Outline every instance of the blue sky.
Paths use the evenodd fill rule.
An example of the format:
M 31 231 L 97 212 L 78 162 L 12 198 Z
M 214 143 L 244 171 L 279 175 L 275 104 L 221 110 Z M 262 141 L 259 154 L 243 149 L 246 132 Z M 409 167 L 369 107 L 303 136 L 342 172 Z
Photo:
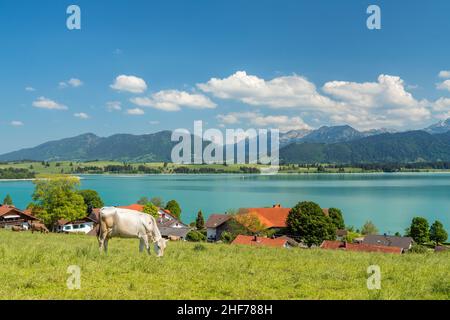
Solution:
M 103 136 L 119 133 L 149 133 L 165 129 L 187 128 L 192 130 L 194 120 L 204 120 L 205 126 L 214 128 L 255 127 L 290 129 L 314 128 L 324 125 L 349 124 L 361 130 L 384 127 L 400 130 L 420 128 L 450 116 L 450 40 L 449 1 L 285 1 L 186 0 L 172 1 L 52 1 L 0 0 L 0 71 L 0 119 L 1 153 L 32 146 L 50 140 L 91 132 Z M 372 3 L 381 7 L 382 30 L 369 30 L 366 26 L 366 9 Z M 66 25 L 66 9 L 71 3 L 81 7 L 81 30 L 67 30 Z

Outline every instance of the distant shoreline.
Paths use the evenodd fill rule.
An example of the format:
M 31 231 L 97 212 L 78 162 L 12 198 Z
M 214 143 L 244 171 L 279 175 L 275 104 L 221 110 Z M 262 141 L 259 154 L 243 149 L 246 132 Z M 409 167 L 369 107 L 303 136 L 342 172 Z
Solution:
M 316 176 L 325 175 L 391 175 L 414 174 L 420 175 L 423 174 L 450 174 L 450 170 L 441 170 L 439 171 L 412 171 L 390 172 L 373 171 L 361 172 L 286 172 L 280 172 L 272 174 L 256 173 L 180 173 L 151 173 L 147 174 L 143 173 L 130 174 L 114 173 L 68 173 L 63 175 L 80 177 L 82 180 L 84 176 L 88 177 L 91 176 L 103 176 L 121 178 L 146 177 L 149 176 L 299 176 L 318 175 Z M 16 179 L 0 179 L 0 182 L 9 182 L 34 181 L 40 178 Z

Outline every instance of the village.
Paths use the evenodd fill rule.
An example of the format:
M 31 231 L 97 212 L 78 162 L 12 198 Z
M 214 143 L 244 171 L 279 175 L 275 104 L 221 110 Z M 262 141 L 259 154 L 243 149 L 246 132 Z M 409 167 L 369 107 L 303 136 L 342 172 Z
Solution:
M 446 244 L 447 236 L 446 230 L 436 230 L 435 223 L 430 229 L 430 234 L 426 240 L 418 238 L 413 232 L 408 236 L 381 234 L 377 234 L 377 229 L 370 221 L 360 230 L 356 230 L 352 227 L 345 227 L 342 213 L 339 209 L 331 208 L 320 209 L 321 221 L 331 222 L 326 231 L 321 223 L 311 226 L 311 222 L 302 218 L 312 213 L 303 214 L 302 209 L 306 212 L 310 208 L 320 208 L 317 204 L 310 202 L 302 202 L 294 208 L 287 208 L 275 203 L 272 207 L 248 208 L 241 208 L 235 212 L 221 213 L 212 213 L 205 222 L 203 214 L 200 210 L 195 221 L 189 224 L 182 222 L 178 214 L 172 213 L 170 209 L 156 206 L 145 198 L 138 203 L 115 207 L 154 215 L 158 228 L 163 238 L 172 241 L 183 241 L 221 243 L 228 243 L 232 245 L 262 246 L 288 249 L 295 248 L 318 248 L 326 250 L 335 250 L 400 254 L 409 252 L 442 251 L 449 250 Z M 58 219 L 50 225 L 44 223 L 30 208 L 22 210 L 14 206 L 9 196 L 0 207 L 0 227 L 15 232 L 31 232 L 75 234 L 81 234 L 94 237 L 98 236 L 100 208 L 88 208 L 84 218 L 74 220 Z M 420 228 L 420 217 L 418 222 L 413 222 L 410 229 Z M 431 240 L 435 241 L 434 245 L 424 245 Z M 178 210 L 176 201 L 172 199 L 171 204 L 176 203 L 174 211 Z M 440 233 L 440 238 L 435 237 L 436 232 Z

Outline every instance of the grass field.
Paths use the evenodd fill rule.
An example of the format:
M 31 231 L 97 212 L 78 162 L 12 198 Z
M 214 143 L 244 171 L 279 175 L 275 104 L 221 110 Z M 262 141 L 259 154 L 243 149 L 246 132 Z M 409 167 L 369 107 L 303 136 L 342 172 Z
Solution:
M 68 174 L 80 172 L 80 169 L 86 169 L 99 168 L 103 169 L 107 166 L 122 166 L 124 162 L 110 161 L 70 162 L 70 161 L 49 162 L 45 163 L 39 162 L 18 162 L 0 163 L 0 169 L 14 168 L 17 169 L 26 169 L 37 174 Z M 136 170 L 141 166 L 151 169 L 157 170 L 159 173 L 170 174 L 174 173 L 177 168 L 184 167 L 191 170 L 208 169 L 217 170 L 224 173 L 237 173 L 242 174 L 241 167 L 262 169 L 268 166 L 256 164 L 232 164 L 225 166 L 221 164 L 183 165 L 179 164 L 155 162 L 156 163 L 126 163 Z M 315 166 L 308 167 L 287 165 L 281 165 L 279 169 L 279 173 L 292 174 L 299 174 L 318 173 L 318 168 Z M 361 168 L 348 166 L 341 169 L 336 168 L 325 164 L 323 170 L 319 173 L 364 173 L 381 172 L 376 170 L 365 170 Z M 403 167 L 402 172 L 449 172 L 450 170 L 440 169 L 424 169 L 410 170 Z
M 0 230 L 0 299 L 450 299 L 450 257 L 449 253 L 419 255 L 415 254 L 401 255 L 360 253 L 336 251 L 272 248 L 258 248 L 219 244 L 200 244 L 181 242 L 170 242 L 163 258 L 138 253 L 138 240 L 112 239 L 108 255 L 99 254 L 95 237 L 75 235 L 16 233 L 6 230 Z M 368 275 L 366 271 L 369 265 L 379 265 L 382 273 L 381 290 L 368 290 L 366 284 Z M 69 276 L 66 269 L 70 265 L 78 265 L 81 269 L 81 290 L 67 290 L 66 282 Z
M 71 161 L 47 162 L 44 164 L 41 162 L 30 162 L 26 161 L 24 162 L 18 162 L 0 163 L 0 169 L 14 168 L 17 169 L 26 169 L 36 173 L 37 174 L 50 174 L 71 173 L 73 169 L 76 173 L 76 168 L 88 168 L 93 167 L 104 168 L 107 166 L 123 165 L 123 162 L 111 161 L 69 162 Z M 190 165 L 185 165 L 169 163 L 155 162 L 153 163 L 126 163 L 136 169 L 140 166 L 144 166 L 151 169 L 156 169 L 161 171 L 161 173 L 173 173 L 173 170 L 180 167 L 186 167 L 192 169 L 209 168 L 218 170 L 222 170 L 226 173 L 238 172 L 241 167 L 255 168 L 263 168 L 268 166 L 249 164 L 232 164 L 225 166 L 221 164 L 197 165 L 194 164 Z M 311 169 L 311 173 L 315 170 Z

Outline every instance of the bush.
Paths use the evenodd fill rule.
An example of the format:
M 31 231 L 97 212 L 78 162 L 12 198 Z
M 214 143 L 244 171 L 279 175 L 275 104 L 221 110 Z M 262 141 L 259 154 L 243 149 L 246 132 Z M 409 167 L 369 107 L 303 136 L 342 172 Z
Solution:
M 220 240 L 224 242 L 225 243 L 230 243 L 232 242 L 234 238 L 232 234 L 229 232 L 228 231 L 224 231 L 221 235 L 221 236 Z
M 205 251 L 206 249 L 206 247 L 205 246 L 201 244 L 198 244 L 194 246 L 193 250 L 196 251 Z
M 408 252 L 409 253 L 423 254 L 428 252 L 428 248 L 422 245 L 418 245 L 416 244 L 415 246 L 414 244 Z
M 201 232 L 193 230 L 194 231 L 190 231 L 186 236 L 186 240 L 188 241 L 195 242 L 199 242 L 206 241 L 206 236 Z

